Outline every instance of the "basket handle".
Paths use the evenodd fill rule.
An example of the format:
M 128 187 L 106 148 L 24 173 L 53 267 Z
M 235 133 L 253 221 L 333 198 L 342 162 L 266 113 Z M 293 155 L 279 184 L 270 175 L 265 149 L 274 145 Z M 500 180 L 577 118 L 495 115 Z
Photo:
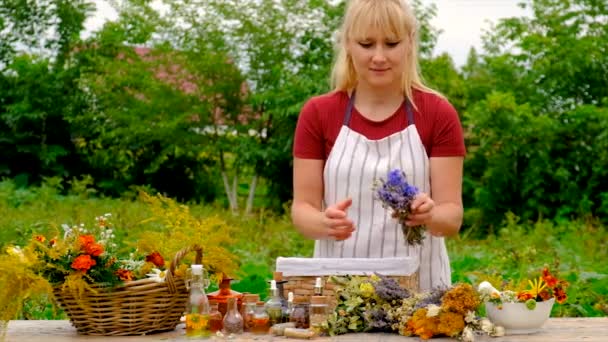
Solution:
M 195 260 L 195 264 L 202 264 L 203 250 L 201 246 L 197 244 L 195 244 L 184 248 L 177 253 L 171 262 L 168 270 L 165 277 L 165 281 L 168 286 L 170 293 L 175 293 L 177 290 L 175 283 L 174 277 L 173 275 L 177 267 L 185 256 L 192 251 L 196 252 Z

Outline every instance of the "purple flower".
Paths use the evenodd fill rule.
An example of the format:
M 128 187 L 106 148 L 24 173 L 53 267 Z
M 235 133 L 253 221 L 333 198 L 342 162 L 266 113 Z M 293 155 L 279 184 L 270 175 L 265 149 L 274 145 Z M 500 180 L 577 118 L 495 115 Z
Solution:
M 389 172 L 387 176 L 387 180 L 380 179 L 380 184 L 376 184 L 375 195 L 378 200 L 380 200 L 384 208 L 393 210 L 392 216 L 400 221 L 402 225 L 402 229 L 406 237 L 407 242 L 411 244 L 420 244 L 424 237 L 421 226 L 409 227 L 404 224 L 411 212 L 411 204 L 415 197 L 419 192 L 417 188 L 407 182 L 405 173 L 401 170 L 395 169 Z

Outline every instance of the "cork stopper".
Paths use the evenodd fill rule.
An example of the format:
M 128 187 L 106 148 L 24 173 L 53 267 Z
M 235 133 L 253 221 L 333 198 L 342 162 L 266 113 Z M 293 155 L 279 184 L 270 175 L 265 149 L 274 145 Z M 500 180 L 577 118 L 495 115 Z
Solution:
M 294 304 L 305 304 L 309 303 L 309 299 L 307 297 L 303 297 L 299 296 L 300 297 L 295 297 L 293 301 Z
M 245 294 L 243 298 L 243 302 L 247 303 L 248 302 L 258 302 L 259 300 L 259 295 L 257 294 Z
M 263 301 L 257 301 L 256 304 L 258 306 L 264 306 L 265 304 L 265 302 Z
M 273 275 L 273 279 L 278 282 L 284 281 L 283 280 L 283 273 L 281 272 L 274 272 Z
M 327 296 L 312 296 L 309 303 L 318 305 L 327 304 Z

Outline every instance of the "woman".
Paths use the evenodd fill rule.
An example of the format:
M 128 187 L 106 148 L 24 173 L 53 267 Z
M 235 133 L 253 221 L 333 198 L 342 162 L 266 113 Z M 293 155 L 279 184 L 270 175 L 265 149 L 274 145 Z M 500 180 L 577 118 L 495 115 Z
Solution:
M 465 149 L 461 125 L 455 109 L 439 94 L 423 85 L 417 69 L 416 22 L 411 9 L 403 0 L 351 0 L 346 11 L 338 44 L 338 54 L 332 76 L 334 91 L 311 99 L 303 106 L 296 129 L 294 148 L 294 195 L 292 214 L 294 224 L 305 237 L 316 239 L 314 256 L 334 258 L 374 258 L 414 256 L 420 260 L 420 290 L 451 285 L 450 265 L 443 237 L 457 234 L 461 225 L 463 212 L 461 195 L 463 162 Z M 427 229 L 422 245 L 407 245 L 399 224 L 373 195 L 372 187 L 375 180 L 386 177 L 388 170 L 403 169 L 409 182 L 421 189 L 412 204 L 412 214 L 407 222 L 407 226 L 424 225 Z

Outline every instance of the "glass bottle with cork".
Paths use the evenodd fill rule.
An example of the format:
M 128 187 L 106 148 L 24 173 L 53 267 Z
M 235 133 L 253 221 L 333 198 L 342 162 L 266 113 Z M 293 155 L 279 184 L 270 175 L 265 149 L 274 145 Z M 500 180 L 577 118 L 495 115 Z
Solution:
M 254 315 L 252 317 L 252 323 L 250 331 L 255 334 L 267 334 L 269 330 L 270 326 L 270 321 L 269 316 L 266 311 L 265 304 L 263 301 L 259 301 L 256 303 Z
M 186 336 L 194 338 L 206 337 L 210 336 L 209 323 L 209 313 L 210 309 L 208 300 L 204 290 L 205 286 L 205 282 L 203 274 L 203 266 L 200 264 L 193 264 L 191 267 L 191 278 L 187 284 L 189 288 L 189 300 L 186 315 Z
M 243 327 L 244 325 L 243 318 L 237 308 L 237 300 L 233 297 L 227 298 L 228 306 L 228 310 L 223 320 L 223 332 L 228 335 L 241 334 L 243 333 Z
M 294 306 L 290 317 L 290 321 L 296 324 L 296 328 L 305 329 L 309 329 L 309 303 L 307 297 L 294 297 Z
M 309 315 L 309 319 L 310 329 L 316 333 L 320 335 L 323 331 L 322 324 L 327 320 L 329 313 L 328 300 L 328 296 L 312 296 L 310 300 Z
M 235 298 L 236 300 L 238 310 L 241 311 L 242 301 L 243 294 L 239 292 L 235 291 L 230 288 L 231 282 L 233 279 L 226 274 L 222 273 L 222 278 L 219 284 L 219 289 L 209 294 L 208 295 L 208 299 L 217 301 L 219 310 L 224 318 L 226 314 L 228 309 L 228 298 Z
M 276 285 L 276 281 L 273 279 L 270 286 L 270 298 L 266 301 L 265 305 L 266 311 L 269 317 L 270 322 L 270 326 L 277 324 L 282 322 L 283 312 L 281 304 L 281 299 L 278 293 L 278 289 Z
M 256 309 L 256 305 L 259 300 L 259 295 L 255 294 L 245 294 L 243 297 L 243 309 L 242 314 L 244 322 L 244 331 L 250 331 L 253 326 L 253 320 L 255 313 Z
M 223 328 L 223 319 L 222 315 L 219 311 L 217 302 L 213 300 L 210 300 L 209 303 L 210 307 L 209 318 L 209 328 L 210 332 L 214 333 L 222 330 Z

